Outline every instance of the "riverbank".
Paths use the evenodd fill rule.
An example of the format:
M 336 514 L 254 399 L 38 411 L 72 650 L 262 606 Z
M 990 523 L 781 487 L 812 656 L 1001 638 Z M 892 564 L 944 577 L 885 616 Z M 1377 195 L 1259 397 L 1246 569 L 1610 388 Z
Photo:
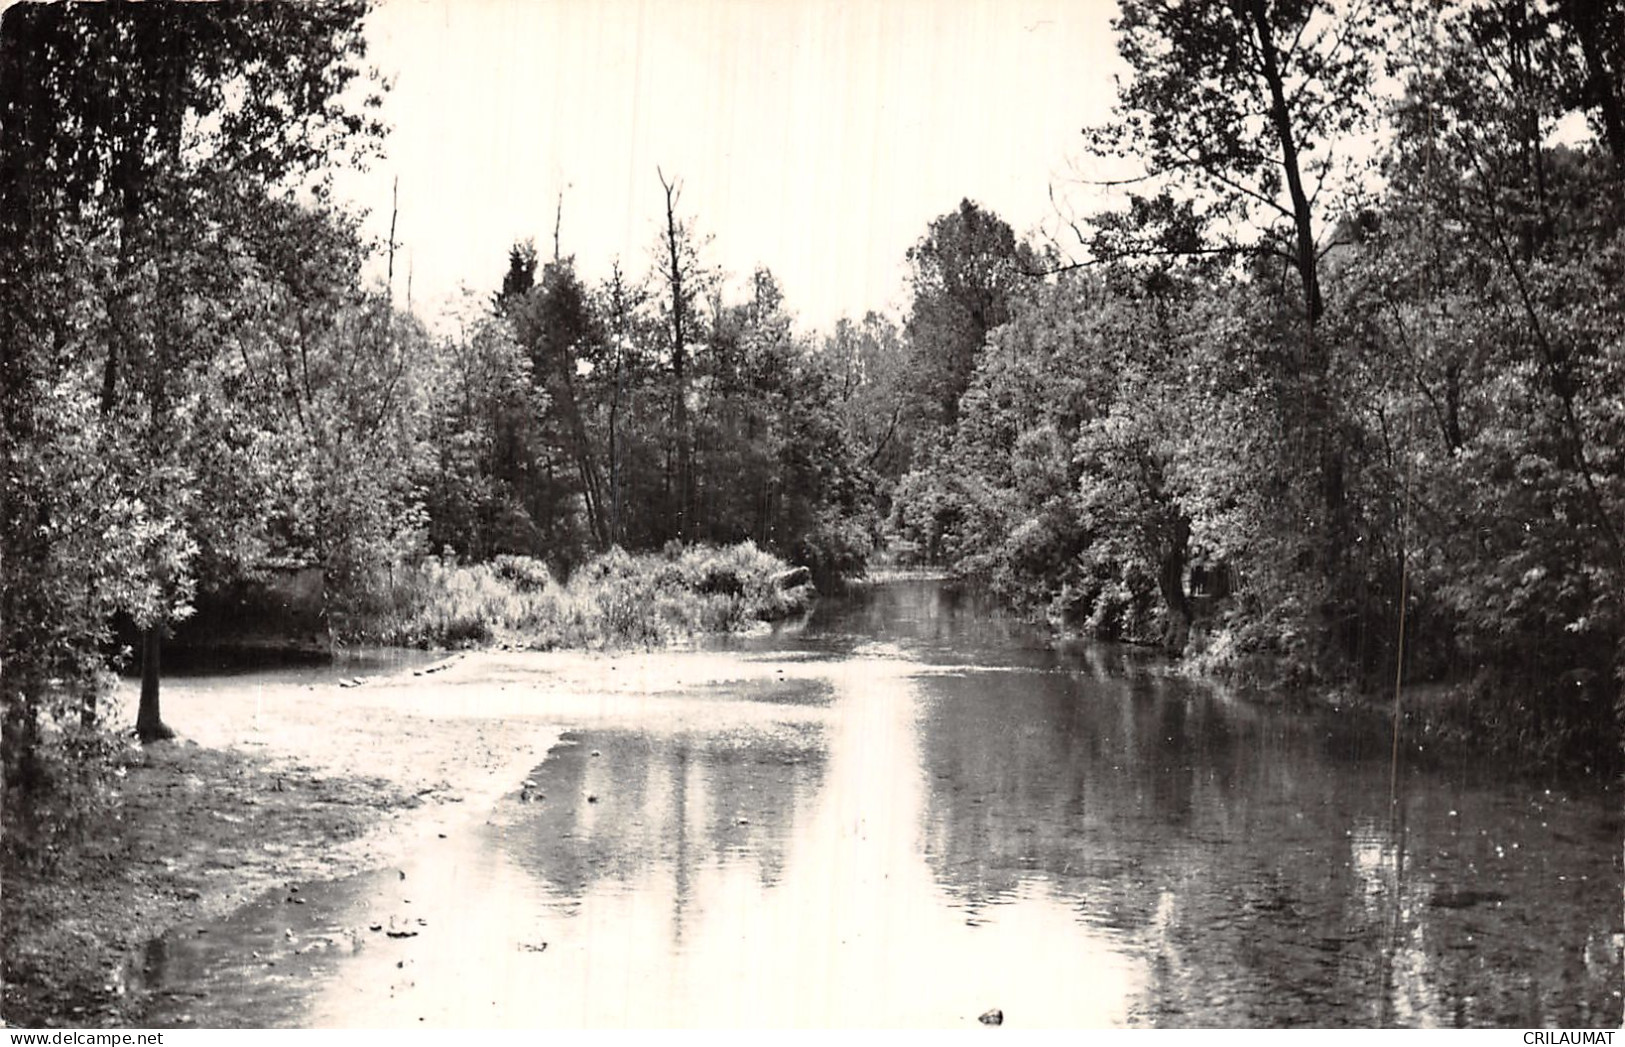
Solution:
M 275 889 L 391 865 L 420 841 L 476 818 L 542 759 L 559 735 L 558 725 L 533 715 L 469 714 L 453 671 L 417 677 L 407 667 L 357 686 L 338 669 L 315 681 L 302 673 L 278 684 L 189 690 L 183 678 L 166 692 L 166 716 L 180 734 L 176 741 L 124 751 L 101 809 L 27 865 L 6 869 L 4 1021 L 11 1026 L 139 1026 L 146 1001 L 125 983 L 124 967 L 145 942 L 176 922 L 220 917 Z M 133 684 L 118 695 L 119 708 L 134 708 Z
M 1521 775 L 1573 777 L 1579 775 L 1617 782 L 1625 768 L 1619 705 L 1600 697 L 1489 676 L 1442 681 L 1404 682 L 1397 695 L 1391 685 L 1376 690 L 1303 679 L 1301 674 L 1285 671 L 1280 661 L 1259 653 L 1240 661 L 1215 656 L 1209 651 L 1189 652 L 1173 661 L 1176 673 L 1213 686 L 1237 688 L 1259 702 L 1287 704 L 1369 721 L 1394 734 L 1408 756 L 1434 762 L 1465 762 L 1496 758 Z
M 13 1027 L 57 1024 L 114 1026 L 138 1023 L 143 1004 L 126 987 L 122 969 L 134 949 L 178 920 L 218 917 L 283 884 L 333 878 L 387 864 L 423 835 L 483 809 L 541 760 L 559 732 L 522 708 L 469 716 L 467 696 L 453 693 L 455 672 L 420 678 L 398 671 L 377 687 L 341 668 L 313 670 L 317 681 L 295 687 L 226 689 L 189 704 L 184 679 L 165 681 L 164 716 L 180 735 L 174 743 L 142 748 L 125 742 L 128 724 L 114 723 L 94 743 L 96 758 L 62 763 L 81 779 L 34 811 L 7 811 L 2 1018 Z M 562 584 L 540 562 L 514 556 L 475 566 L 432 560 L 393 573 L 336 611 L 343 639 L 401 647 L 602 650 L 664 646 L 700 635 L 735 631 L 804 610 L 814 595 L 806 573 L 746 543 L 724 548 L 693 546 L 637 556 L 614 549 L 584 565 Z M 110 707 L 133 711 L 136 697 L 127 683 Z

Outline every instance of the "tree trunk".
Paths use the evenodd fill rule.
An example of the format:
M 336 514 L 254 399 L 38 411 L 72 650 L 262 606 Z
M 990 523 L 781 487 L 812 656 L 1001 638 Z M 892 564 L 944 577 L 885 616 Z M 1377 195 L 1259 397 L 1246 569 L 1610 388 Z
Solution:
M 621 514 L 621 465 L 618 438 L 619 415 L 622 392 L 622 347 L 618 342 L 616 350 L 613 391 L 608 418 L 608 439 L 610 499 L 608 529 L 610 546 L 620 545 L 624 539 Z
M 1348 515 L 1344 461 L 1329 383 L 1330 363 L 1326 347 L 1316 338 L 1316 327 L 1325 310 L 1318 274 L 1318 254 L 1314 237 L 1312 207 L 1304 187 L 1281 59 L 1269 22 L 1265 0 L 1253 0 L 1247 5 L 1257 37 L 1261 69 L 1270 97 L 1270 117 L 1281 151 L 1281 162 L 1292 205 L 1295 239 L 1294 258 L 1303 288 L 1307 333 L 1303 365 L 1299 378 L 1306 390 L 1305 438 L 1315 450 L 1321 476 L 1321 495 L 1326 527 L 1320 555 L 1326 580 L 1334 581 L 1341 568 L 1348 545 Z
M 171 739 L 175 734 L 162 720 L 160 714 L 160 663 L 162 624 L 155 624 L 142 631 L 142 681 L 136 728 L 136 732 L 140 740 L 147 743 Z
M 1258 39 L 1262 70 L 1271 98 L 1271 119 L 1281 150 L 1282 165 L 1292 205 L 1295 230 L 1295 261 L 1304 290 L 1306 314 L 1311 328 L 1318 323 L 1323 311 L 1323 302 L 1318 281 L 1318 260 L 1313 231 L 1311 205 L 1303 185 L 1296 142 L 1285 92 L 1284 76 L 1263 0 L 1253 0 L 1249 7 Z
M 689 523 L 688 517 L 691 465 L 689 442 L 685 380 L 686 346 L 684 323 L 685 301 L 682 284 L 682 268 L 679 250 L 679 240 L 674 211 L 676 183 L 667 183 L 661 173 L 662 186 L 665 190 L 673 332 L 672 353 L 672 371 L 674 382 L 672 414 L 676 442 L 677 462 L 675 484 L 675 533 L 679 540 L 688 540 Z
M 1619 18 L 1617 1 L 1605 4 L 1599 0 L 1568 0 L 1557 5 L 1562 19 L 1567 22 L 1583 58 L 1583 90 L 1585 101 L 1595 112 L 1603 129 L 1603 138 L 1612 157 L 1617 177 L 1625 177 L 1625 94 L 1620 85 L 1625 70 L 1611 68 L 1605 45 L 1610 26 Z
M 599 550 L 607 548 L 610 543 L 604 511 L 602 486 L 593 456 L 591 443 L 578 403 L 573 379 L 569 372 L 574 360 L 567 354 L 561 354 L 559 362 L 560 378 L 565 394 L 565 412 L 574 445 L 574 454 L 587 512 L 590 531 Z
M 1190 532 L 1190 521 L 1182 515 L 1175 519 L 1172 538 L 1159 564 L 1158 583 L 1169 617 L 1164 639 L 1165 645 L 1177 653 L 1183 651 L 1188 642 L 1192 618 L 1192 609 L 1184 584 L 1184 574 L 1188 555 Z

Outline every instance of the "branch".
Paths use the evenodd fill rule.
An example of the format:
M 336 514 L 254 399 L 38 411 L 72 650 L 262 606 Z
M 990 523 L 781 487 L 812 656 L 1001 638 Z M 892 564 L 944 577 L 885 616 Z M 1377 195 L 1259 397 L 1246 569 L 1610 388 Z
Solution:
M 1210 167 L 1205 162 L 1186 153 L 1181 166 L 1195 167 L 1219 183 L 1274 210 L 1286 218 L 1295 220 L 1295 214 L 1275 200 L 1250 187 L 1246 186 Z
M 1498 210 L 1490 192 L 1487 197 L 1494 240 L 1492 246 L 1497 249 L 1512 278 L 1522 308 L 1563 410 L 1562 423 L 1565 427 L 1580 477 L 1592 502 L 1597 521 L 1608 541 L 1616 569 L 1625 575 L 1625 544 L 1596 486 L 1585 448 L 1584 431 L 1574 410 L 1574 395 L 1566 373 L 1560 373 L 1558 356 L 1540 319 L 1530 287 L 1503 230 Z M 1488 189 L 1490 184 L 1480 156 L 1475 151 L 1470 158 Z M 1481 231 L 1475 230 L 1482 239 L 1489 240 Z
M 1043 269 L 1035 269 L 1018 265 L 1018 271 L 1027 276 L 1037 278 L 1088 268 L 1098 265 L 1115 263 L 1129 258 L 1182 257 L 1193 257 L 1258 254 L 1279 256 L 1290 261 L 1294 257 L 1284 250 L 1262 243 L 1250 246 L 1237 244 L 1200 248 L 1139 248 L 1114 254 L 1094 257 Z
M 1142 183 L 1160 177 L 1163 172 L 1146 172 L 1136 176 L 1114 179 L 1088 179 L 1078 178 L 1078 183 L 1082 185 L 1108 188 Z
M 1357 239 L 1351 239 L 1335 238 L 1318 250 L 1315 257 L 1317 263 L 1321 260 L 1335 248 L 1341 246 L 1357 246 L 1362 242 Z
M 1073 218 L 1060 215 L 1060 206 L 1055 197 L 1053 183 L 1048 186 L 1048 193 L 1051 204 L 1057 215 L 1062 217 L 1077 238 L 1080 244 L 1086 246 L 1088 241 Z
M 871 468 L 893 436 L 896 430 L 902 407 L 902 402 L 900 398 L 895 404 L 889 424 L 886 432 L 873 451 L 869 454 L 864 463 L 864 469 Z

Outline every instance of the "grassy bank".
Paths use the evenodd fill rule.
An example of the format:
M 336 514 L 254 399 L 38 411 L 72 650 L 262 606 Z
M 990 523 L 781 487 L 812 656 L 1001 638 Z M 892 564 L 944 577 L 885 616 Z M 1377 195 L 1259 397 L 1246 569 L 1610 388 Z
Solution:
M 485 564 L 464 565 L 433 559 L 374 578 L 365 591 L 335 612 L 335 625 L 343 642 L 399 646 L 456 648 L 501 643 L 541 650 L 655 646 L 709 633 L 730 632 L 797 613 L 807 606 L 814 591 L 782 561 L 747 542 L 727 547 L 693 546 L 664 553 L 630 554 L 615 548 L 577 569 L 568 581 L 560 582 L 541 561 L 505 555 Z

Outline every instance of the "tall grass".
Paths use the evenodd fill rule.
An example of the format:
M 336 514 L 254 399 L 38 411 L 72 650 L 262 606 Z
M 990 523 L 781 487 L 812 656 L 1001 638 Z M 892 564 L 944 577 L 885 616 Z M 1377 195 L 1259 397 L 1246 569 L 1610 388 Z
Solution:
M 615 548 L 579 567 L 567 583 L 557 581 L 541 561 L 506 555 L 484 564 L 460 565 L 432 558 L 379 576 L 334 614 L 338 634 L 345 641 L 404 646 L 457 648 L 503 642 L 537 649 L 654 646 L 702 634 L 736 631 L 754 622 L 783 618 L 804 608 L 814 594 L 810 584 L 781 589 L 776 577 L 788 569 L 786 563 L 747 542 L 724 548 L 695 546 L 666 553 L 630 554 Z

